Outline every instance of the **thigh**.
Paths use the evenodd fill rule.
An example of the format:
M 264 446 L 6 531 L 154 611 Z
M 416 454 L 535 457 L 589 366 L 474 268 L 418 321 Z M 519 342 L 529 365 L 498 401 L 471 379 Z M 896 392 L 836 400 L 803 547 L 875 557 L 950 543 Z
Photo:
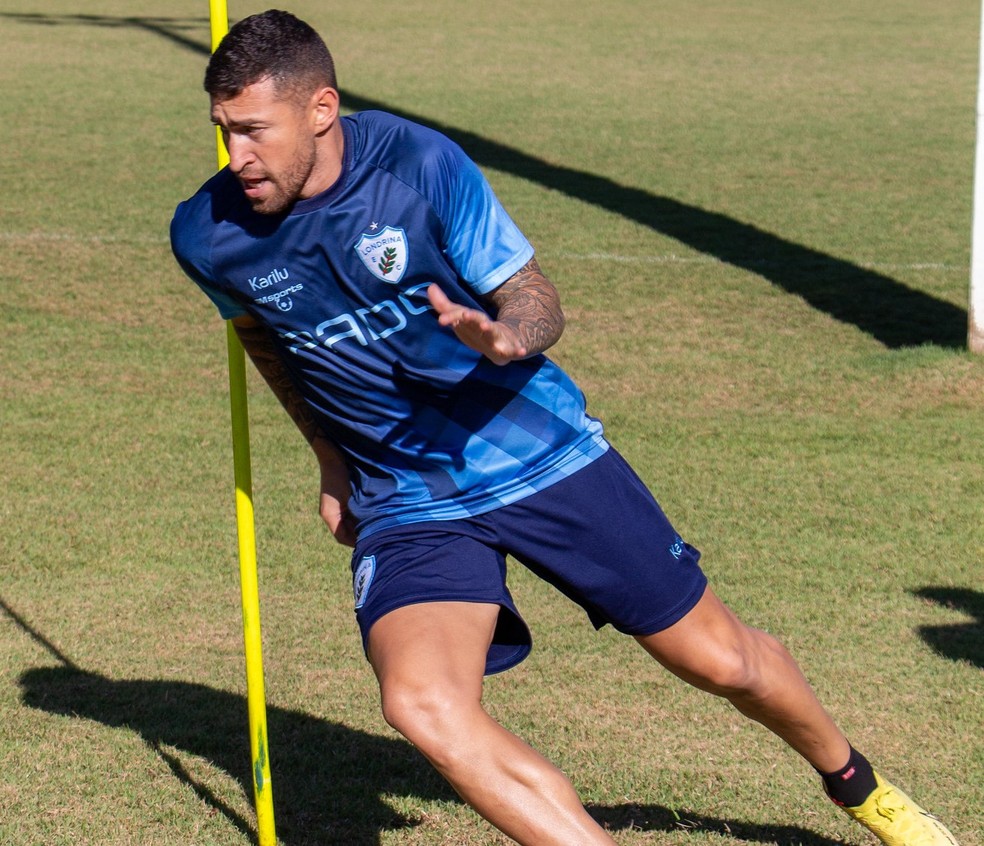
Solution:
M 485 672 L 492 673 L 508 669 L 527 656 L 531 647 L 530 635 L 506 587 L 505 555 L 494 544 L 481 519 L 413 524 L 371 536 L 358 544 L 353 556 L 353 574 L 356 614 L 368 655 L 370 636 L 381 622 L 403 608 L 421 606 L 418 611 L 404 613 L 392 618 L 407 622 L 400 627 L 409 649 L 418 636 L 413 624 L 421 623 L 420 637 L 426 636 L 434 628 L 427 622 L 436 616 L 436 608 L 443 603 L 455 603 L 467 610 L 467 605 L 489 605 L 497 610 L 492 637 L 486 649 Z
M 397 687 L 402 691 L 436 689 L 447 695 L 479 701 L 487 654 L 492 641 L 500 606 L 486 603 L 442 601 L 413 604 L 402 606 L 380 617 L 371 628 L 368 640 L 368 655 L 385 697 L 387 690 Z

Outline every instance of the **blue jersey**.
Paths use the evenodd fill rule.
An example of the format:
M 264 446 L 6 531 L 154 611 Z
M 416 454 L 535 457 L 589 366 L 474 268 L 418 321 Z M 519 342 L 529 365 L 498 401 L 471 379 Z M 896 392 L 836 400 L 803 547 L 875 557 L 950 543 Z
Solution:
M 324 193 L 296 202 L 286 215 L 255 214 L 236 179 L 226 168 L 178 207 L 171 225 L 172 247 L 181 267 L 206 291 L 226 319 L 247 313 L 270 329 L 284 364 L 327 435 L 344 453 L 353 484 L 350 505 L 361 535 L 405 523 L 467 517 L 516 501 L 564 478 L 607 451 L 600 423 L 586 414 L 583 396 L 571 379 L 543 354 L 499 367 L 462 343 L 449 328 L 441 327 L 424 292 L 436 282 L 451 300 L 481 309 L 478 297 L 495 289 L 530 261 L 534 251 L 497 200 L 480 171 L 454 143 L 438 133 L 380 112 L 365 112 L 342 119 L 344 150 L 341 177 Z

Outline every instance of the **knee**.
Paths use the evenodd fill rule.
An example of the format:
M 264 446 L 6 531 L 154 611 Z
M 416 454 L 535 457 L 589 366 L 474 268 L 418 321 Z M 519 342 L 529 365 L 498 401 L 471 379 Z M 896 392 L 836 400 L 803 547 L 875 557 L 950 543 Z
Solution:
M 387 724 L 401 734 L 440 768 L 443 759 L 449 757 L 456 746 L 455 736 L 467 710 L 466 705 L 454 691 L 442 686 L 388 684 L 381 688 L 382 715 Z
M 425 687 L 390 684 L 381 688 L 381 701 L 382 713 L 386 723 L 412 741 L 416 736 L 434 731 L 430 727 L 439 727 L 446 724 L 446 717 L 452 707 L 440 690 Z
M 769 635 L 759 630 L 748 628 L 740 636 L 722 644 L 716 644 L 708 650 L 691 680 L 696 686 L 727 699 L 760 700 L 768 699 L 771 694 L 771 685 L 779 676 L 769 670 L 778 661 L 785 661 L 787 654 L 779 642 Z
M 701 689 L 728 698 L 733 704 L 763 702 L 775 696 L 782 686 L 798 673 L 798 669 L 787 651 L 775 638 L 742 622 L 708 589 L 696 607 L 673 627 L 653 635 L 638 638 L 643 647 L 657 660 L 685 681 Z

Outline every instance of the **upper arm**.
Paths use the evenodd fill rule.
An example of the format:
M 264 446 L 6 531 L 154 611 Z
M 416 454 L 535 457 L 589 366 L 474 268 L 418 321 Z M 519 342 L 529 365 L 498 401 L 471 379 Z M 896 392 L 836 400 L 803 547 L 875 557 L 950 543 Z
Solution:
M 533 248 L 501 204 L 484 175 L 475 163 L 468 158 L 460 148 L 445 139 L 430 165 L 436 175 L 426 188 L 444 228 L 442 246 L 452 265 L 477 295 L 484 296 L 517 274 L 533 256 Z
M 215 274 L 212 262 L 212 244 L 209 235 L 212 230 L 211 192 L 202 190 L 191 199 L 180 204 L 176 210 L 170 226 L 170 238 L 173 253 L 180 267 L 204 292 L 214 304 L 223 318 L 228 319 L 244 314 L 243 306 L 226 293 L 217 289 L 214 282 Z

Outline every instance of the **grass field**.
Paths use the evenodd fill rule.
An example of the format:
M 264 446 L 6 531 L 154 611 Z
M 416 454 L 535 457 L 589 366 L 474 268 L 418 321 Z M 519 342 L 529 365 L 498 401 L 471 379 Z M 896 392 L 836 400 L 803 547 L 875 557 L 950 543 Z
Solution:
M 319 27 L 334 50 L 348 108 L 383 107 L 439 127 L 460 141 L 482 166 L 562 292 L 570 326 L 555 352 L 686 537 L 704 551 L 703 563 L 718 591 L 744 618 L 786 641 L 855 744 L 948 823 L 963 846 L 984 846 L 984 360 L 965 353 L 979 8 L 968 2 L 640 2 L 455 4 L 444 0 L 334 4 L 297 0 L 289 8 Z M 207 1 L 0 0 L 2 154 L 0 158 L 0 270 L 4 299 L 0 359 L 0 844 L 251 844 L 253 836 L 223 325 L 172 262 L 166 232 L 172 209 L 215 170 L 214 139 L 200 82 L 208 47 Z M 578 610 L 516 567 L 509 580 L 537 643 L 524 665 L 486 684 L 489 710 L 568 771 L 589 808 L 621 844 L 864 844 L 867 838 L 820 797 L 815 778 L 795 755 L 727 708 L 669 677 L 609 630 L 596 635 Z M 286 418 L 251 370 L 251 424 L 274 795 L 282 844 L 502 844 L 382 721 L 352 616 L 347 559 L 318 522 L 313 462 Z M 233 19 L 265 8 L 264 3 L 229 1 Z

